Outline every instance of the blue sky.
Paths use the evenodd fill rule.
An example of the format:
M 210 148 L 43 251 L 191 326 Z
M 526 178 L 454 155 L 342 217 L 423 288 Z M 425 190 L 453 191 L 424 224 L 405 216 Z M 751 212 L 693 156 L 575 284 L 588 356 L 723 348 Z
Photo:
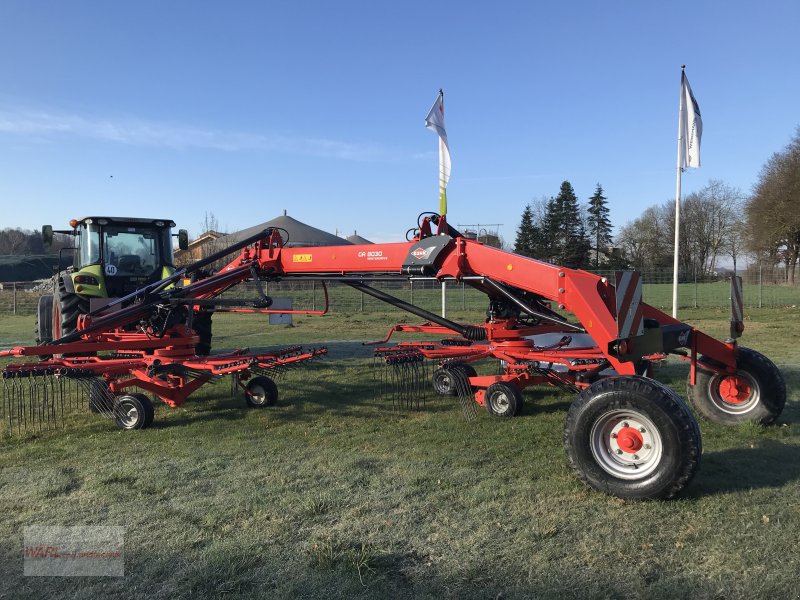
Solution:
M 225 230 L 232 231 L 266 221 L 287 209 L 292 216 L 326 230 L 360 234 L 376 241 L 400 240 L 421 211 L 438 209 L 436 136 L 424 127 L 424 118 L 440 87 L 445 89 L 445 112 L 452 157 L 448 218 L 451 223 L 502 223 L 501 234 L 511 242 L 525 203 L 555 193 L 566 178 L 585 201 L 599 181 L 604 186 L 615 226 L 631 221 L 650 205 L 674 198 L 680 65 L 684 63 L 703 116 L 702 168 L 683 175 L 684 194 L 703 187 L 712 177 L 749 192 L 764 162 L 787 143 L 800 123 L 800 79 L 797 75 L 799 2 L 752 2 L 426 2 L 39 2 L 4 0 L 0 5 L 0 227 L 38 228 L 46 222 L 62 228 L 70 218 L 91 214 L 167 217 L 198 234 L 205 212 L 213 212 Z

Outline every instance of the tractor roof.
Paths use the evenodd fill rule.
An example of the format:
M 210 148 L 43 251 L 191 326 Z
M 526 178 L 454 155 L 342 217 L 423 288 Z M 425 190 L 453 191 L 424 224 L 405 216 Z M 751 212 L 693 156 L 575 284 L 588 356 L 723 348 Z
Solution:
M 159 227 L 175 227 L 175 223 L 170 219 L 155 219 L 145 218 L 123 217 L 99 216 L 87 216 L 76 220 L 76 224 L 79 224 L 87 222 L 96 222 L 102 219 L 114 224 L 142 224 L 153 225 Z

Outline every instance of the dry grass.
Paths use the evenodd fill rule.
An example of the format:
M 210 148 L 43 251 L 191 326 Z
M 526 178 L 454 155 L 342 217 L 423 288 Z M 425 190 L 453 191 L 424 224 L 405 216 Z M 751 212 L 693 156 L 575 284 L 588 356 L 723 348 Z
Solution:
M 418 598 L 644 597 L 796 597 L 800 534 L 800 413 L 797 394 L 800 322 L 794 309 L 752 312 L 744 342 L 773 358 L 785 370 L 791 398 L 778 426 L 724 428 L 702 422 L 704 454 L 699 474 L 677 501 L 628 503 L 585 489 L 567 468 L 562 445 L 563 423 L 571 398 L 547 389 L 528 389 L 523 416 L 507 422 L 482 415 L 476 422 L 465 423 L 454 400 L 430 399 L 422 412 L 396 413 L 374 397 L 371 367 L 358 343 L 331 344 L 332 358 L 293 372 L 280 385 L 281 399 L 274 409 L 248 410 L 240 398 L 228 398 L 226 384 L 208 386 L 180 410 L 157 407 L 155 427 L 141 432 L 118 433 L 110 422 L 86 414 L 62 431 L 0 441 L 0 598 L 192 597 Z M 26 578 L 22 576 L 22 527 L 33 524 L 125 525 L 125 578 Z M 269 328 L 247 318 L 219 317 L 215 341 L 222 346 L 379 339 L 396 316 L 301 318 L 294 328 Z M 31 336 L 32 318 L 0 318 L 1 346 Z M 705 311 L 681 315 L 710 333 L 725 335 L 727 314 Z M 670 362 L 658 376 L 684 394 L 686 366 Z

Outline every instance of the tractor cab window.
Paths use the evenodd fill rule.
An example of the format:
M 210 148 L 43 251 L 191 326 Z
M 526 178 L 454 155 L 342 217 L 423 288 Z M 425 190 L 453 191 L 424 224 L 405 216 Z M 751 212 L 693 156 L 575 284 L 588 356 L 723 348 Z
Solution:
M 99 225 L 93 224 L 88 224 L 80 228 L 77 240 L 77 245 L 75 254 L 76 262 L 75 267 L 79 269 L 87 265 L 100 262 L 100 229 Z
M 129 226 L 105 226 L 103 233 L 103 244 L 107 275 L 129 276 L 134 275 L 150 275 L 161 265 L 160 254 L 160 240 L 161 232 L 157 230 L 140 228 Z

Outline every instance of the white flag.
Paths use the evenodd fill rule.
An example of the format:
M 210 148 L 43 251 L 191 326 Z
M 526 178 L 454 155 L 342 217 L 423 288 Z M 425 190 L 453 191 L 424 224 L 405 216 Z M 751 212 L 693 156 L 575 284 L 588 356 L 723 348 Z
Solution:
M 439 178 L 440 200 L 440 214 L 446 214 L 446 187 L 449 180 L 451 168 L 451 161 L 445 126 L 443 104 L 443 92 L 440 91 L 439 95 L 433 105 L 425 121 L 427 127 L 439 135 Z
M 684 71 L 682 73 L 680 103 L 680 165 L 681 169 L 700 167 L 700 147 L 702 132 L 702 122 L 699 106 L 693 95 Z

